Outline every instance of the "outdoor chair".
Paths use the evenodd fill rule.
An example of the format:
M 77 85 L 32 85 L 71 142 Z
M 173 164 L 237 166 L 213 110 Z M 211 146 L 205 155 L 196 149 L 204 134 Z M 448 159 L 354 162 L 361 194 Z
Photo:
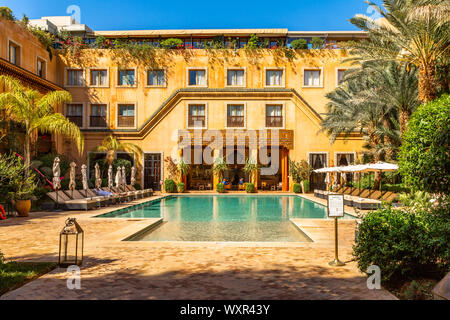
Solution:
M 120 202 L 126 202 L 128 199 L 128 195 L 122 192 L 121 192 L 114 187 L 111 188 L 111 190 L 108 188 L 105 187 L 101 189 L 105 191 L 111 192 L 117 196 L 118 196 Z
M 51 200 L 58 204 L 58 208 L 60 205 L 62 209 L 67 210 L 86 210 L 98 208 L 98 201 L 84 198 L 82 199 L 71 199 L 62 191 L 58 191 L 58 195 L 56 195 L 56 192 L 50 192 L 46 194 Z
M 377 209 L 381 207 L 381 201 L 372 199 L 356 198 L 352 199 L 353 207 L 357 208 L 361 210 L 368 210 Z

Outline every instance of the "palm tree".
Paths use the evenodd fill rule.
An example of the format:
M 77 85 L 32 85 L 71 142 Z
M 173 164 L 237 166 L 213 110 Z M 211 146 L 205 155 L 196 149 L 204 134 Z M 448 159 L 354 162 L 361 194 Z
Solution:
M 432 101 L 437 95 L 436 70 L 441 63 L 447 64 L 449 57 L 450 29 L 450 5 L 448 0 L 383 0 L 383 7 L 368 1 L 366 2 L 383 17 L 375 21 L 364 15 L 358 15 L 350 20 L 357 27 L 368 32 L 369 39 L 365 41 L 350 43 L 350 52 L 352 56 L 349 60 L 362 63 L 369 62 L 392 61 L 403 62 L 409 65 L 415 65 L 419 70 L 419 85 L 418 98 L 423 102 Z
M 407 120 L 418 104 L 417 97 L 417 80 L 414 75 L 414 71 L 396 63 L 392 62 L 384 65 L 372 64 L 366 64 L 364 68 L 350 71 L 346 76 L 342 85 L 327 95 L 329 102 L 322 126 L 322 131 L 326 131 L 330 136 L 330 141 L 334 142 L 337 137 L 341 135 L 347 136 L 354 132 L 360 132 L 366 141 L 365 147 L 375 161 L 395 158 L 401 143 L 401 128 L 406 126 Z M 402 124 L 400 124 L 399 117 L 401 118 Z
M 7 91 L 0 94 L 0 108 L 5 110 L 8 117 L 12 120 L 22 125 L 25 129 L 24 144 L 24 155 L 26 167 L 30 167 L 31 157 L 30 147 L 32 139 L 37 131 L 59 134 L 66 136 L 75 141 L 79 153 L 82 153 L 84 145 L 83 137 L 77 125 L 76 125 L 60 113 L 55 113 L 57 106 L 63 103 L 71 101 L 71 96 L 69 92 L 65 91 L 52 91 L 42 96 L 38 91 L 23 87 L 21 83 L 12 77 L 0 75 L 0 86 L 2 84 Z
M 249 178 L 251 183 L 255 183 L 257 179 L 257 173 L 259 169 L 259 165 L 257 163 L 256 159 L 248 158 L 244 166 L 243 171 L 248 174 L 249 174 Z
M 116 151 L 122 151 L 133 154 L 133 155 L 137 160 L 143 151 L 140 147 L 135 144 L 131 143 L 127 143 L 118 141 L 117 138 L 112 135 L 110 135 L 104 138 L 101 145 L 94 148 L 93 151 L 96 152 L 106 152 L 105 162 L 106 162 L 110 165 L 114 162 Z

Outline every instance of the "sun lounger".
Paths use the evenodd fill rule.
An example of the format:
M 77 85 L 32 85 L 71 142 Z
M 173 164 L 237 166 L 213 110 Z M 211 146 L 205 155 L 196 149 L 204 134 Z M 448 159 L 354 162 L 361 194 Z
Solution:
M 99 204 L 97 200 L 85 199 L 87 198 L 79 199 L 71 199 L 62 191 L 58 191 L 58 195 L 56 195 L 56 192 L 50 192 L 46 194 L 48 197 L 56 203 L 63 209 L 68 210 L 86 210 L 98 208 Z
M 111 191 L 109 188 L 103 187 L 102 190 L 106 191 L 111 192 L 116 196 L 117 196 L 120 202 L 124 202 L 128 201 L 129 198 L 127 194 L 123 192 L 121 192 L 114 187 L 111 188 Z
M 125 188 L 126 186 L 127 191 L 132 192 L 134 192 L 135 196 L 136 199 L 140 199 L 145 197 L 147 193 L 146 191 L 142 190 L 138 190 L 134 188 L 134 187 L 130 185 L 126 185 Z
M 388 191 L 379 199 L 384 202 L 390 203 L 398 199 L 398 194 Z
M 353 207 L 357 208 L 361 210 L 368 210 L 377 209 L 381 207 L 381 201 L 372 199 L 360 198 L 354 198 L 353 197 L 352 202 Z
M 371 199 L 377 200 L 381 198 L 383 194 L 382 191 L 376 190 L 372 192 L 369 197 Z

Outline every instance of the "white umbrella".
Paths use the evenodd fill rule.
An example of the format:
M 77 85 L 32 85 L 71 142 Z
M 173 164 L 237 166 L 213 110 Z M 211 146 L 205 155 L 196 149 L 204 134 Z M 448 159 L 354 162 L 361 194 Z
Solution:
M 71 190 L 72 192 L 72 199 L 73 197 L 73 192 L 75 190 L 76 186 L 75 178 L 76 176 L 76 164 L 75 162 L 71 162 L 70 165 L 70 173 L 69 190 Z
M 115 182 L 116 188 L 119 188 L 121 183 L 121 172 L 120 167 L 118 167 L 116 173 L 115 178 Z
M 87 198 L 87 190 L 89 187 L 88 188 L 87 173 L 87 167 L 84 163 L 81 167 L 82 178 L 82 182 L 83 190 L 85 190 L 86 196 Z
M 136 170 L 134 166 L 131 169 L 131 176 L 130 183 L 133 187 L 136 183 L 136 179 L 135 174 L 136 176 Z
M 126 171 L 125 166 L 122 166 L 122 185 L 124 189 L 126 185 Z
M 376 163 L 366 165 L 366 168 L 362 171 L 367 172 L 393 172 L 398 171 L 399 168 L 398 165 L 384 162 L 382 162 L 381 161 Z
M 111 192 L 111 188 L 113 185 L 113 170 L 112 165 L 109 165 L 108 172 L 108 187 Z
M 100 171 L 98 163 L 96 163 L 94 167 L 95 169 L 95 187 L 96 189 L 100 189 L 102 184 L 102 180 L 100 176 Z
M 61 188 L 60 179 L 60 161 L 59 157 L 55 157 L 53 165 L 53 187 L 56 191 Z

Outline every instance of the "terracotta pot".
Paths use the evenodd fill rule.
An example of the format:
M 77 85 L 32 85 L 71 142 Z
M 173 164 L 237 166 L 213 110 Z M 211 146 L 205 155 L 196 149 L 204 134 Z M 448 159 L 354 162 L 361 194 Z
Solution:
M 18 212 L 18 216 L 21 217 L 27 217 L 29 212 L 31 208 L 31 200 L 16 200 L 15 203 L 16 211 Z

